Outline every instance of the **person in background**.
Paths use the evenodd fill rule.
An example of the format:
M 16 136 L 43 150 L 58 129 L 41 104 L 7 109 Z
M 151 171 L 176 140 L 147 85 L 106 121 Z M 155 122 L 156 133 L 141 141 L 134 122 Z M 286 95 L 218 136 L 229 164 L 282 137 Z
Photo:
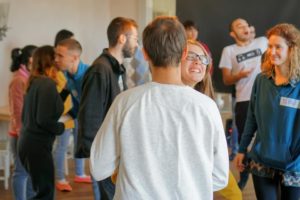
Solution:
M 252 40 L 254 40 L 256 36 L 256 31 L 254 26 L 253 25 L 249 26 L 250 32 L 251 41 Z
M 55 73 L 49 74 L 49 70 L 54 64 L 54 49 L 50 46 L 43 46 L 36 49 L 33 55 L 32 69 L 29 79 L 25 97 L 22 115 L 22 127 L 20 137 L 18 143 L 18 151 L 20 158 L 22 164 L 31 177 L 33 188 L 36 194 L 32 199 L 54 200 L 54 164 L 52 154 L 52 148 L 56 135 L 63 134 L 65 126 L 64 123 L 58 121 L 62 114 L 64 109 L 63 101 L 57 90 L 57 85 L 51 76 L 55 76 Z
M 74 152 L 75 152 L 77 140 L 78 132 L 77 114 L 79 105 L 78 92 L 82 93 L 81 92 L 81 81 L 85 72 L 87 69 L 88 65 L 84 64 L 80 59 L 80 54 L 75 51 L 68 51 L 66 47 L 60 46 L 58 48 L 58 44 L 66 40 L 73 40 L 74 34 L 70 31 L 63 29 L 56 34 L 55 41 L 55 45 L 56 56 L 55 58 L 57 67 L 58 67 L 64 71 L 68 68 L 72 68 L 72 74 L 70 77 L 70 73 L 65 72 L 66 80 L 65 88 L 71 93 L 72 99 L 72 109 L 68 114 L 68 116 L 73 118 L 75 123 L 74 128 L 66 129 L 62 135 L 56 137 L 56 144 L 53 151 L 55 163 L 56 171 L 56 180 L 57 178 L 56 188 L 61 191 L 72 191 L 72 187 L 66 179 L 65 176 L 65 158 L 68 148 L 70 135 L 73 133 L 74 139 Z M 75 175 L 74 182 L 81 183 L 91 183 L 92 181 L 90 176 L 85 175 L 84 168 L 85 164 L 83 159 L 75 158 Z M 71 76 L 75 75 L 78 72 L 75 79 L 71 77 Z M 79 69 L 79 73 L 77 70 Z
M 232 21 L 229 26 L 230 36 L 235 40 L 235 44 L 227 46 L 223 49 L 220 61 L 219 66 L 222 70 L 223 81 L 225 85 L 235 85 L 235 97 L 236 101 L 233 121 L 237 127 L 238 133 L 238 140 L 240 144 L 241 136 L 242 136 L 247 115 L 247 111 L 249 103 L 251 92 L 252 87 L 256 76 L 261 70 L 261 59 L 262 55 L 267 48 L 267 39 L 264 37 L 255 38 L 253 41 L 251 38 L 250 30 L 248 22 L 244 19 L 238 18 Z M 240 174 L 240 179 L 238 183 L 240 189 L 243 189 L 246 185 L 248 178 L 248 173 L 249 172 L 245 171 Z
M 284 23 L 275 26 L 268 30 L 266 34 L 269 42 L 265 58 L 262 64 L 262 72 L 257 76 L 253 86 L 251 97 L 248 110 L 247 119 L 239 149 L 239 153 L 236 157 L 235 164 L 240 172 L 249 167 L 252 174 L 256 197 L 260 200 L 275 200 L 280 199 L 291 200 L 300 199 L 300 113 L 300 32 L 294 25 Z M 256 136 L 249 155 L 251 160 L 247 167 L 243 162 L 248 147 L 256 132 Z
M 74 39 L 74 33 L 68 30 L 64 29 L 63 29 L 59 31 L 58 31 L 55 37 L 54 46 L 55 48 L 59 42 L 66 39 Z
M 108 48 L 103 50 L 102 54 L 97 58 L 87 71 L 83 79 L 82 86 L 82 92 L 78 116 L 78 123 L 79 125 L 76 158 L 90 158 L 90 149 L 95 136 L 103 121 L 110 106 L 117 95 L 122 91 L 127 89 L 126 80 L 126 71 L 123 65 L 124 59 L 132 57 L 134 54 L 138 45 L 138 40 L 137 25 L 135 21 L 131 19 L 122 17 L 117 17 L 111 21 L 107 29 L 107 34 L 109 46 Z M 112 199 L 115 191 L 115 187 L 110 177 L 106 179 L 98 182 L 101 199 Z
M 118 95 L 111 106 L 92 144 L 90 160 L 90 166 L 92 174 L 97 180 L 105 180 L 117 171 L 115 199 L 198 199 L 213 200 L 213 190 L 219 190 L 227 186 L 229 166 L 225 136 L 221 118 L 216 104 L 208 97 L 183 84 L 181 80 L 181 71 L 180 66 L 181 58 L 186 56 L 186 36 L 184 28 L 176 17 L 161 16 L 153 20 L 143 31 L 143 39 L 144 55 L 150 66 L 152 75 L 152 82 L 133 88 Z
M 34 192 L 32 186 L 31 180 L 28 174 L 21 163 L 19 156 L 17 152 L 17 145 L 19 138 L 22 125 L 21 120 L 22 111 L 23 107 L 25 93 L 32 63 L 32 55 L 34 51 L 37 47 L 33 45 L 28 45 L 21 49 L 17 48 L 13 49 L 11 53 L 12 63 L 10 69 L 11 72 L 13 72 L 13 76 L 11 81 L 9 85 L 9 110 L 11 114 L 10 119 L 9 129 L 10 143 L 10 149 L 12 153 L 14 166 L 12 174 L 12 187 L 13 191 L 14 199 L 19 200 L 24 200 L 32 198 L 34 196 Z
M 210 71 L 211 65 L 211 60 L 210 56 L 202 44 L 194 40 L 188 40 L 187 43 L 188 53 L 186 58 L 182 59 L 181 64 L 181 75 L 183 83 L 189 86 L 206 95 L 212 99 L 215 100 L 214 90 L 212 84 Z M 222 195 L 225 199 L 230 200 L 242 200 L 242 194 L 232 173 L 229 170 L 229 176 L 228 185 L 223 189 L 217 192 L 218 194 Z
M 187 39 L 191 40 L 195 40 L 201 43 L 201 44 L 209 54 L 212 59 L 212 55 L 210 50 L 207 44 L 202 41 L 201 42 L 198 38 L 199 34 L 199 30 L 195 22 L 191 20 L 187 20 L 183 22 L 183 25 L 185 29 L 187 37 Z M 211 70 L 210 72 L 212 75 L 213 71 L 213 60 L 211 60 Z

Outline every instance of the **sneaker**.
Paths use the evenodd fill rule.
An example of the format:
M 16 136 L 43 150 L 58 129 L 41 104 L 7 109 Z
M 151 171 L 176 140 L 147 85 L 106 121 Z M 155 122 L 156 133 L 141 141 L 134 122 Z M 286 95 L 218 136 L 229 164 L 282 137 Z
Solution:
M 69 192 L 72 191 L 72 188 L 68 182 L 57 182 L 56 185 L 57 190 L 65 192 Z
M 85 176 L 75 176 L 74 181 L 74 182 L 79 183 L 92 183 L 91 177 L 89 176 L 83 175 Z

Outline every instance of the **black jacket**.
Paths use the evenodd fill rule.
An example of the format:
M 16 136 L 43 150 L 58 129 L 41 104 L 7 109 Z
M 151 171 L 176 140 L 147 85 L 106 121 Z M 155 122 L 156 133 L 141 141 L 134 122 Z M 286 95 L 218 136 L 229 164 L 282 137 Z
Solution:
M 80 102 L 78 118 L 78 139 L 76 148 L 76 152 L 75 156 L 78 158 L 86 158 L 90 157 L 90 149 L 95 136 L 101 125 L 114 99 L 121 91 L 119 84 L 119 78 L 122 78 L 124 90 L 127 89 L 126 80 L 126 72 L 125 67 L 118 62 L 105 48 L 102 54 L 98 57 L 87 71 L 83 79 L 82 86 L 82 94 Z
M 38 141 L 47 143 L 51 148 L 54 141 L 56 135 L 61 135 L 64 131 L 64 124 L 58 121 L 64 109 L 63 102 L 56 88 L 55 82 L 51 79 L 47 77 L 38 77 L 33 79 L 31 84 L 26 94 L 24 99 L 24 103 L 22 115 L 22 125 L 21 136 L 20 141 L 26 140 L 37 139 Z

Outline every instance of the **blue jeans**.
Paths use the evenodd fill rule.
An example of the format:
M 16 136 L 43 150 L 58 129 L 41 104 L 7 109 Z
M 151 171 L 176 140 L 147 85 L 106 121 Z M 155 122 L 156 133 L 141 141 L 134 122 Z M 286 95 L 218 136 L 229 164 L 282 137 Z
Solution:
M 35 194 L 32 184 L 31 179 L 29 175 L 26 171 L 21 163 L 19 156 L 17 153 L 17 146 L 18 138 L 16 137 L 10 137 L 10 147 L 12 154 L 14 162 L 14 167 L 12 177 L 12 187 L 14 198 L 16 200 L 24 200 L 32 198 Z
M 94 200 L 101 200 L 101 197 L 97 181 L 91 176 L 92 180 L 93 193 L 94 195 Z
M 64 133 L 61 135 L 56 137 L 56 144 L 53 153 L 56 171 L 56 178 L 57 180 L 61 180 L 65 179 L 65 157 L 66 155 L 69 142 L 69 138 L 72 131 L 72 129 L 66 129 Z M 77 176 L 81 176 L 85 174 L 84 171 L 84 159 L 74 159 L 75 161 L 75 175 Z M 76 127 L 73 131 L 74 135 L 74 144 L 77 142 L 77 131 Z M 75 149 L 75 145 L 74 145 L 74 146 Z
M 232 129 L 232 133 L 231 138 L 230 145 L 232 152 L 232 153 L 237 154 L 239 146 L 238 141 L 238 132 L 235 122 L 234 118 L 233 120 Z
M 115 185 L 116 184 L 112 183 L 111 177 L 109 177 L 105 179 L 97 182 L 98 184 L 99 189 L 101 197 L 102 200 L 112 200 L 114 196 L 115 192 Z
M 232 97 L 232 133 L 231 138 L 230 145 L 232 152 L 232 153 L 236 154 L 238 151 L 239 146 L 238 139 L 238 130 L 236 125 L 235 112 L 235 108 L 234 110 L 236 102 L 234 97 Z
M 111 178 L 112 177 L 108 177 L 108 178 L 98 182 L 92 177 L 93 190 L 94 194 L 94 200 L 112 200 L 114 196 L 115 190 L 115 185 L 112 183 Z

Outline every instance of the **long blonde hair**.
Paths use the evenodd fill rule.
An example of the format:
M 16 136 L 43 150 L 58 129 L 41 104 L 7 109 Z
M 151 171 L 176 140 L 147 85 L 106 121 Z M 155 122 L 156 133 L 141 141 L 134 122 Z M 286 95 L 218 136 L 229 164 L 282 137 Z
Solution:
M 286 42 L 289 48 L 289 55 L 288 57 L 289 61 L 289 65 L 288 67 L 289 71 L 288 75 L 288 79 L 291 80 L 299 81 L 300 79 L 300 32 L 294 25 L 285 23 L 280 24 L 276 25 L 267 31 L 266 35 L 268 39 L 273 35 L 279 36 L 285 39 Z M 262 67 L 262 73 L 268 76 L 272 76 L 273 71 L 275 66 L 271 64 L 270 57 L 266 51 L 266 54 L 263 60 Z
M 211 76 L 210 72 L 212 67 L 212 59 L 208 52 L 207 51 L 201 43 L 195 40 L 188 40 L 186 44 L 195 45 L 201 48 L 206 56 L 209 58 L 209 63 L 207 67 L 206 66 L 206 71 L 203 80 L 197 83 L 193 88 L 200 92 L 210 97 L 210 98 L 215 99 L 214 89 L 213 88 Z

